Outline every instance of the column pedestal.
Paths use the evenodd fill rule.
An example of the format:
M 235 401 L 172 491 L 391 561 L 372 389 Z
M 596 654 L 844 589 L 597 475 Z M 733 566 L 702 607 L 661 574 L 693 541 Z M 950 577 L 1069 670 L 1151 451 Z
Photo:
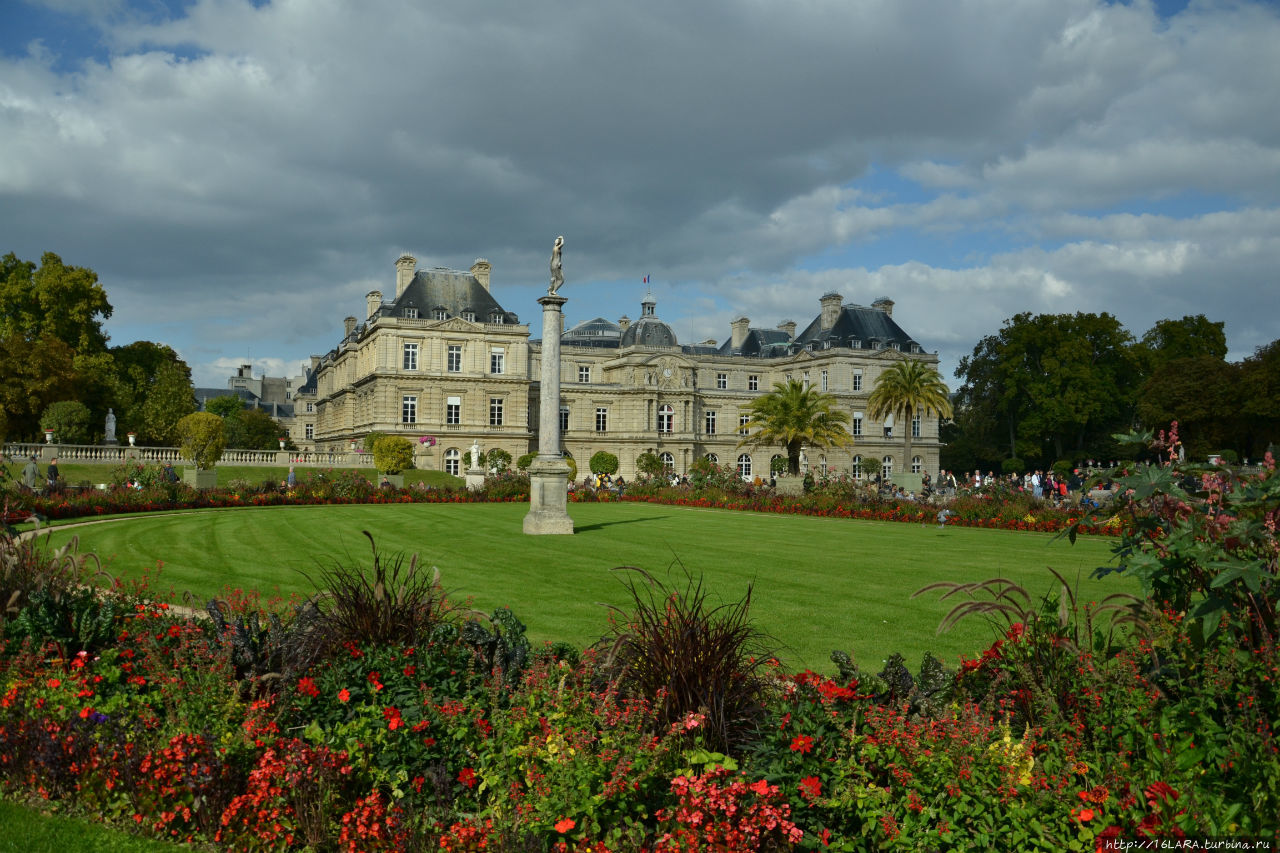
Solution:
M 562 306 L 568 299 L 550 294 L 537 300 L 543 307 L 542 350 L 539 417 L 539 445 L 537 457 L 529 467 L 531 507 L 523 522 L 523 532 L 528 535 L 561 535 L 574 533 L 574 522 L 567 514 L 567 484 L 569 468 L 560 451 L 560 338 L 563 327 Z

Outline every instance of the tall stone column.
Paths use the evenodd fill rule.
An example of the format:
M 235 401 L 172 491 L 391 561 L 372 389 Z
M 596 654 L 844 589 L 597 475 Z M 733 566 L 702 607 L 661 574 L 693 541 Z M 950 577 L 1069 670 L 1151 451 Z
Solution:
M 529 468 L 531 507 L 523 522 L 523 532 L 529 535 L 574 534 L 574 522 L 567 514 L 567 485 L 569 466 L 561 454 L 560 409 L 561 338 L 563 327 L 562 306 L 568 299 L 550 293 L 538 300 L 543 309 L 538 455 Z

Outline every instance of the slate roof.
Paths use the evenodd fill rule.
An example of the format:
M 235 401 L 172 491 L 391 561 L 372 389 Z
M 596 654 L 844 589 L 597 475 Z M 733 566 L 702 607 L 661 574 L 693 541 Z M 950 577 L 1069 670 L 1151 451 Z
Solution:
M 717 350 L 717 354 L 725 356 L 736 355 L 762 357 L 775 357 L 788 355 L 791 351 L 790 338 L 785 331 L 777 329 L 753 329 L 749 330 L 746 338 L 739 349 L 732 348 L 732 338 L 725 341 Z
M 855 305 L 843 305 L 831 329 L 821 330 L 821 315 L 815 318 L 795 339 L 793 350 L 808 348 L 812 344 L 813 349 L 838 346 L 849 347 L 857 340 L 863 349 L 886 348 L 896 343 L 903 352 L 911 352 L 913 345 L 919 346 L 887 313 L 878 309 Z
M 425 270 L 418 270 L 404 291 L 391 303 L 384 303 L 377 312 L 377 316 L 405 317 L 405 308 L 417 308 L 419 318 L 432 319 L 437 308 L 445 310 L 448 317 L 461 317 L 467 312 L 473 312 L 476 322 L 492 322 L 494 314 L 501 315 L 503 324 L 519 324 L 516 313 L 506 311 L 472 273 L 440 268 Z
M 622 334 L 621 326 L 599 317 L 576 325 L 562 334 L 561 339 L 562 345 L 582 346 L 604 348 L 617 348 Z

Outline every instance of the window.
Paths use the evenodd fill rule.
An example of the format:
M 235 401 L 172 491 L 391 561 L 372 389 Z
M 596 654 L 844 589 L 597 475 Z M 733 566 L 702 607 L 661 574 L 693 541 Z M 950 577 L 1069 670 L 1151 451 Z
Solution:
M 569 422 L 570 410 L 568 406 L 561 405 L 559 412 L 560 430 L 562 434 L 569 430 Z
M 419 316 L 417 307 L 407 307 L 403 309 L 403 317 L 411 319 L 417 319 Z
M 402 423 L 407 424 L 411 424 L 416 423 L 417 395 L 404 395 L 402 398 Z
M 446 403 L 446 425 L 456 425 L 460 424 L 460 397 L 452 396 L 447 398 Z
M 911 466 L 911 472 L 914 474 L 920 474 L 922 470 L 922 458 L 919 456 L 913 456 Z
M 728 386 L 728 377 L 726 373 L 717 373 L 716 378 L 716 388 L 720 390 L 725 390 Z
M 857 392 L 862 390 L 862 369 L 855 369 L 853 376 L 853 385 L 852 390 Z
M 461 452 L 456 448 L 449 448 L 444 455 L 446 473 L 456 476 L 460 473 Z
M 314 403 L 310 402 L 306 402 L 305 411 L 308 413 L 314 413 Z
M 462 317 L 465 321 L 474 323 L 476 320 L 476 314 L 472 311 L 463 311 Z
M 708 435 L 712 435 L 716 434 L 716 411 L 705 411 L 705 433 Z
M 674 425 L 674 409 L 669 405 L 662 405 L 658 411 L 658 416 L 657 431 L 660 433 L 672 433 Z
M 882 466 L 881 471 L 883 479 L 888 479 L 893 474 L 893 458 L 891 455 L 887 455 L 882 458 Z
M 854 338 L 850 340 L 850 347 L 854 349 L 862 349 L 862 343 L 860 339 Z
M 748 376 L 747 380 L 748 390 L 751 391 L 759 391 L 759 376 L 754 374 Z
M 883 426 L 883 438 L 892 438 L 895 421 L 894 415 L 890 412 L 885 418 Z
M 675 464 L 673 455 L 668 452 L 663 452 L 659 457 L 665 471 L 669 473 L 673 473 L 675 469 Z
M 828 391 L 829 378 L 829 374 L 827 370 L 822 370 L 820 374 L 820 390 L 824 392 Z
M 853 477 L 857 480 L 863 480 L 863 474 L 861 465 L 862 461 L 862 455 L 855 455 L 853 459 Z
M 854 412 L 851 423 L 851 434 L 856 437 L 863 434 L 863 412 Z
M 490 426 L 503 426 L 503 398 L 490 398 L 489 405 L 489 422 Z
M 402 364 L 404 370 L 418 370 L 418 355 L 419 345 L 416 343 L 405 343 L 403 347 L 403 359 Z
M 913 416 L 911 427 L 911 434 L 913 438 L 921 438 L 921 417 L 918 413 Z
M 714 465 L 718 465 L 719 460 L 717 454 L 713 453 L 709 453 L 704 457 L 707 461 Z
M 433 312 L 433 316 L 435 320 L 440 321 L 447 319 L 447 313 L 446 309 L 442 308 L 436 308 Z
M 608 425 L 608 409 L 605 407 L 597 407 L 595 414 L 595 430 L 598 432 L 606 432 Z
M 583 383 L 589 383 L 591 380 L 591 369 L 589 365 L 580 365 L 578 368 L 578 382 Z
M 312 440 L 314 437 L 314 424 L 309 423 L 305 425 L 305 438 L 308 440 Z
M 738 434 L 744 436 L 749 434 L 749 429 L 748 425 L 751 419 L 750 415 L 742 414 L 739 418 L 739 425 Z
M 457 373 L 461 371 L 462 355 L 462 345 L 449 345 L 447 349 L 447 371 L 453 373 Z
M 752 461 L 750 455 L 746 454 L 741 454 L 737 459 L 737 471 L 740 477 L 746 479 L 752 477 Z
M 490 367 L 490 374 L 500 374 L 504 373 L 504 350 L 501 348 L 491 348 Z
M 490 323 L 500 325 L 504 324 L 504 315 L 495 311 L 490 317 Z
M 802 382 L 804 387 L 808 388 L 811 384 L 810 375 L 809 371 L 804 371 L 802 375 Z

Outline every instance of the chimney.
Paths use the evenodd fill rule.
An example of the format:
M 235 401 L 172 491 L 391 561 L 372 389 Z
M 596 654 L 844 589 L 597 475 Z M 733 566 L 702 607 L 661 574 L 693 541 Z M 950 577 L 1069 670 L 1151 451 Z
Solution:
M 319 366 L 321 361 L 321 357 L 316 355 L 310 355 L 310 369 L 313 371 L 317 370 Z
M 344 317 L 344 331 L 345 329 L 344 340 L 350 338 L 356 327 L 357 323 L 357 319 L 353 316 Z
M 839 317 L 842 303 L 842 298 L 840 294 L 833 292 L 829 292 L 820 298 L 820 330 L 826 331 L 832 328 Z
M 740 350 L 748 337 L 749 331 L 749 319 L 746 317 L 741 317 L 731 322 L 731 341 L 730 345 L 733 350 Z
M 872 302 L 872 308 L 879 310 L 891 317 L 893 311 L 894 301 L 886 297 L 881 297 Z
M 795 339 L 796 322 L 789 320 L 787 320 L 777 325 L 777 329 L 783 331 L 788 337 L 788 339 Z
M 621 332 L 625 332 L 629 327 L 631 325 L 631 321 L 628 316 L 624 314 L 619 320 L 618 323 Z
M 486 292 L 490 292 L 490 278 L 491 266 L 489 262 L 482 258 L 477 258 L 470 269 L 470 272 L 478 281 L 482 285 Z
M 367 319 L 372 319 L 380 309 L 382 302 L 382 291 L 374 290 L 366 294 L 367 308 Z
M 414 276 L 416 265 L 416 260 L 413 256 L 406 253 L 401 256 L 396 263 L 396 299 L 399 299 L 411 282 Z

